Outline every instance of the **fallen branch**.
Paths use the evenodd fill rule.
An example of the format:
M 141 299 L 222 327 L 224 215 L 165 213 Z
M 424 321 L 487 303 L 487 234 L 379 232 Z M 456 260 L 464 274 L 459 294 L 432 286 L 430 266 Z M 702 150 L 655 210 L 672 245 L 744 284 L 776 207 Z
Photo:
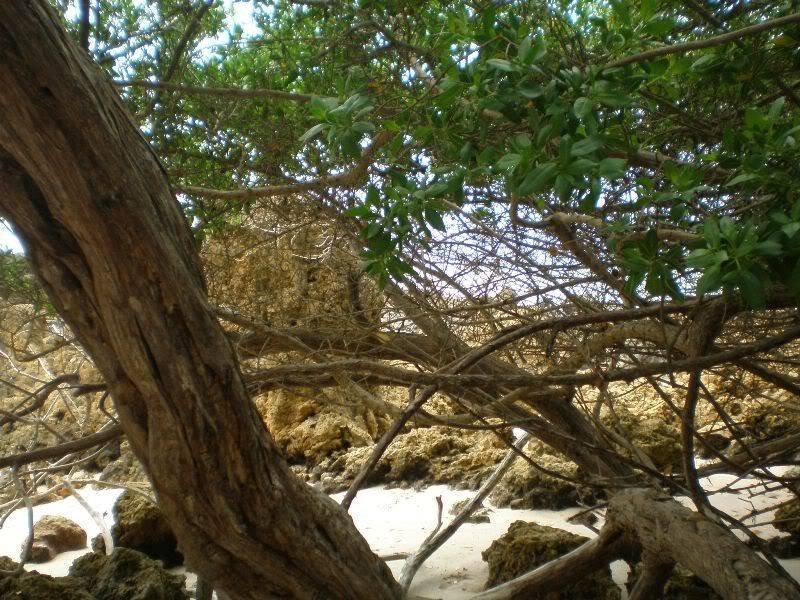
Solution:
M 510 450 L 471 500 L 464 506 L 450 523 L 437 535 L 431 536 L 423 542 L 419 549 L 408 558 L 403 568 L 399 581 L 403 590 L 407 593 L 415 575 L 424 562 L 459 529 L 482 503 L 499 482 L 518 457 L 518 453 L 522 451 L 530 439 L 530 435 L 526 433 L 515 444 L 514 449 Z
M 612 561 L 623 556 L 626 544 L 622 531 L 611 527 L 605 527 L 598 537 L 591 539 L 572 551 L 539 567 L 532 571 L 514 579 L 473 596 L 470 600 L 506 600 L 514 598 L 532 598 L 562 587 L 565 581 L 573 583 L 608 565 Z

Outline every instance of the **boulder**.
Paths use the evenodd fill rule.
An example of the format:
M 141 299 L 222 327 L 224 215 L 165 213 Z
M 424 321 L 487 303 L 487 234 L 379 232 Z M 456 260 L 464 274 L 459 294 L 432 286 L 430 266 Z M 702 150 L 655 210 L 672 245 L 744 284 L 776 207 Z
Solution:
M 774 519 L 774 526 L 779 530 L 789 534 L 795 537 L 800 537 L 800 498 L 796 498 L 783 505 L 776 511 Z
M 189 597 L 185 587 L 185 577 L 169 574 L 159 562 L 151 559 L 139 552 L 126 548 L 119 547 L 109 556 L 93 553 L 86 554 L 74 562 L 69 572 L 70 577 L 80 582 L 92 595 L 95 600 L 188 600 Z
M 87 544 L 87 534 L 81 527 L 74 522 L 62 516 L 43 516 L 34 526 L 33 542 L 29 562 L 40 563 L 49 561 L 62 552 L 85 548 Z
M 126 490 L 118 499 L 113 508 L 115 523 L 110 532 L 115 545 L 136 550 L 153 559 L 162 561 L 167 568 L 183 564 L 183 556 L 178 550 L 176 537 L 160 508 L 140 494 Z M 103 553 L 104 547 L 101 536 L 93 541 L 93 550 Z
M 731 445 L 731 439 L 721 433 L 715 432 L 702 434 L 706 443 L 704 445 L 697 441 L 696 445 L 699 456 L 706 459 L 716 458 L 716 456 L 712 450 L 720 453 Z
M 368 410 L 354 411 L 345 406 L 352 403 L 338 387 L 326 391 L 343 405 L 325 404 L 314 399 L 311 391 L 305 394 L 300 391 L 276 390 L 255 398 L 255 404 L 276 442 L 290 461 L 317 464 L 335 452 L 372 445 L 385 424 L 377 421 L 375 416 Z
M 584 543 L 588 538 L 558 529 L 522 521 L 517 521 L 511 524 L 506 534 L 497 539 L 482 554 L 483 559 L 489 564 L 489 577 L 485 587 L 489 588 L 515 578 L 551 560 L 556 559 Z M 533 597 L 529 594 L 513 597 L 517 600 L 527 599 L 534 600 L 571 600 L 577 598 L 584 600 L 617 600 L 620 596 L 620 589 L 612 580 L 608 569 L 604 569 L 582 579 L 571 585 L 567 581 L 562 589 Z

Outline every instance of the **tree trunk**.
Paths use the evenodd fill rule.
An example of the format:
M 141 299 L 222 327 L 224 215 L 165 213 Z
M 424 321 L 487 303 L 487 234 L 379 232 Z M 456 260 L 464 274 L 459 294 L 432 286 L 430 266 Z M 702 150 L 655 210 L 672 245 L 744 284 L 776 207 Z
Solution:
M 388 568 L 371 551 L 346 514 L 331 500 L 297 480 L 290 472 L 247 395 L 233 352 L 208 303 L 190 232 L 161 167 L 107 79 L 66 34 L 47 0 L 0 2 L 0 211 L 11 221 L 53 303 L 91 355 L 107 381 L 132 448 L 152 478 L 159 501 L 172 524 L 188 564 L 215 587 L 237 600 L 273 597 L 312 598 L 397 598 L 401 593 Z

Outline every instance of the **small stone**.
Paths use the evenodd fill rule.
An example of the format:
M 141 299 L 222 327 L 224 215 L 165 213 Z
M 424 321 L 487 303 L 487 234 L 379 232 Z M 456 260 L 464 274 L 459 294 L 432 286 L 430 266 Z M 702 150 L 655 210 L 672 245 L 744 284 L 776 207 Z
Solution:
M 466 522 L 473 523 L 490 523 L 489 509 L 481 505 L 466 519 Z M 458 515 L 471 500 L 468 498 L 456 503 L 450 508 L 449 513 L 452 515 Z

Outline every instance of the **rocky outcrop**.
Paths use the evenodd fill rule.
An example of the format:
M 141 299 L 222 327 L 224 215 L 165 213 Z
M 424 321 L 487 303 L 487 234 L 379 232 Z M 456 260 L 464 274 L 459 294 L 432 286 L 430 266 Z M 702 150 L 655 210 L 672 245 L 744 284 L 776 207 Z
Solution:
M 177 547 L 177 540 L 173 531 L 159 507 L 141 495 L 127 490 L 119 498 L 113 508 L 115 523 L 110 532 L 115 546 L 136 550 L 153 559 L 162 561 L 167 568 L 183 564 L 183 557 Z M 93 549 L 97 552 L 104 552 L 105 545 L 99 535 L 93 542 Z
M 282 390 L 275 390 L 256 399 L 255 403 L 273 437 L 290 461 L 316 464 L 336 452 L 372 445 L 374 440 L 385 427 L 384 419 L 376 418 L 370 411 L 364 410 L 355 413 L 343 408 L 318 402 L 311 393 L 307 394 Z M 328 394 L 342 394 L 342 390 L 335 389 L 324 392 Z M 347 403 L 347 398 L 341 398 L 342 403 Z
M 768 548 L 779 558 L 794 558 L 800 556 L 800 498 L 794 498 L 794 499 L 780 507 L 775 513 L 773 525 L 779 530 L 790 535 L 767 540 Z M 787 476 L 797 476 L 798 474 L 796 470 L 792 470 Z
M 33 540 L 29 562 L 40 563 L 49 561 L 62 552 L 85 548 L 87 544 L 87 534 L 81 527 L 74 522 L 63 517 L 50 515 L 43 517 L 34 525 Z
M 403 486 L 409 486 L 447 483 L 459 488 L 476 489 L 504 455 L 506 446 L 492 434 L 460 431 L 437 426 L 428 428 L 419 428 L 400 435 L 392 443 L 366 483 L 370 485 L 385 484 Z M 318 484 L 328 494 L 346 489 L 370 455 L 373 447 L 363 447 L 340 453 L 323 461 L 309 473 L 309 482 Z
M 110 556 L 94 553 L 87 554 L 75 561 L 69 571 L 70 577 L 80 582 L 82 586 L 90 592 L 95 600 L 188 600 L 189 596 L 185 588 L 185 577 L 169 574 L 159 562 L 153 560 L 141 553 L 130 549 L 119 547 Z
M 102 481 L 106 481 L 112 483 L 127 484 L 136 483 L 145 484 L 149 487 L 149 479 L 145 472 L 143 467 L 131 450 L 127 442 L 123 442 L 120 447 L 120 454 L 118 458 L 108 463 L 103 469 L 99 478 Z
M 526 461 L 518 459 L 512 466 L 490 496 L 492 503 L 500 507 L 558 510 L 564 508 L 590 502 L 594 499 L 595 494 L 592 488 L 576 484 L 571 481 L 581 478 L 578 466 L 566 459 L 551 453 L 548 447 L 538 442 L 531 442 L 526 452 L 541 469 L 536 468 Z M 559 478 L 556 475 L 563 475 L 566 479 Z
M 481 555 L 489 566 L 489 576 L 486 586 L 488 588 L 513 579 L 543 564 L 563 555 L 584 543 L 588 538 L 554 528 L 521 521 L 517 521 L 511 524 L 506 534 L 496 540 Z M 567 585 L 558 591 L 539 596 L 523 596 L 532 600 L 571 600 L 577 598 L 584 600 L 617 600 L 620 596 L 620 589 L 612 580 L 608 570 L 602 570 L 580 580 L 573 585 Z

